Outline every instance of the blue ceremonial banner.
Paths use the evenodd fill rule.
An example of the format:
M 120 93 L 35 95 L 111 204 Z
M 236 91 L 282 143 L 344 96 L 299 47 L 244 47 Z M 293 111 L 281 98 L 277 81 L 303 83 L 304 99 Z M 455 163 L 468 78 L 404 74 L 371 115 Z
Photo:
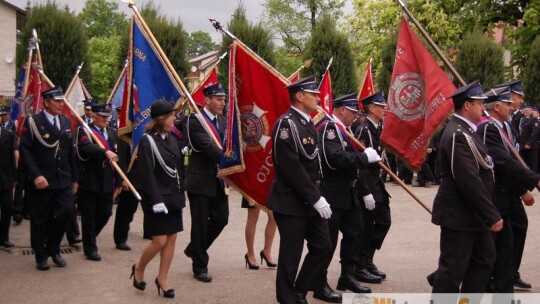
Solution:
M 127 101 L 128 105 L 127 109 L 122 109 L 122 112 L 127 110 L 126 117 L 128 121 L 120 131 L 121 135 L 132 132 L 131 137 L 133 147 L 136 147 L 140 139 L 144 133 L 146 124 L 151 120 L 150 113 L 150 107 L 152 103 L 160 99 L 167 100 L 174 106 L 181 96 L 181 89 L 166 66 L 161 56 L 138 21 L 133 17 L 132 24 L 131 42 L 129 56 L 129 63 L 130 71 L 128 75 L 130 82 L 128 88 L 130 90 Z
M 21 106 L 23 99 L 22 93 L 24 86 L 26 71 L 26 63 L 21 69 L 18 81 L 17 80 L 16 92 L 14 96 L 14 99 L 11 105 L 10 116 L 10 120 L 15 121 L 17 121 L 18 118 L 21 110 Z
M 238 172 L 244 171 L 245 167 L 244 168 L 242 149 L 240 139 L 238 109 L 234 98 L 230 98 L 229 101 L 227 117 L 228 123 L 226 132 L 227 136 L 223 142 L 223 148 L 225 152 L 222 156 L 220 163 L 218 176 L 223 176 Z
M 121 106 L 124 92 L 124 84 L 126 76 L 124 72 L 121 76 L 121 80 L 119 81 L 119 85 L 117 86 L 115 91 L 111 98 L 110 103 L 115 109 Z

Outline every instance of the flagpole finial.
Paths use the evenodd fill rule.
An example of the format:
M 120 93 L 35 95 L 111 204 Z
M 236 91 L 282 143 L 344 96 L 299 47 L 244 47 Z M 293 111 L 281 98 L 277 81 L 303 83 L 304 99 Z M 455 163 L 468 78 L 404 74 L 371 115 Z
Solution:
M 218 21 L 214 19 L 208 18 L 208 19 L 212 24 L 212 25 L 216 30 L 217 31 L 222 31 L 223 29 L 219 21 Z
M 135 1 L 133 0 L 122 0 L 122 2 L 127 3 L 130 8 L 133 6 L 135 6 Z

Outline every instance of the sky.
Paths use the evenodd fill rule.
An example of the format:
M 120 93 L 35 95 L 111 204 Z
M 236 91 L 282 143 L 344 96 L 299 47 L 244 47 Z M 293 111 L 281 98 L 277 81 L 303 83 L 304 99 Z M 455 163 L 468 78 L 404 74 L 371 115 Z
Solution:
M 187 32 L 200 31 L 208 32 L 216 43 L 221 41 L 221 34 L 216 32 L 207 18 L 217 19 L 222 25 L 226 25 L 234 10 L 238 5 L 238 0 L 154 0 L 153 2 L 161 6 L 162 10 L 168 17 L 173 18 L 179 17 L 183 22 L 184 28 Z M 244 0 L 243 2 L 246 9 L 246 14 L 251 21 L 256 22 L 261 21 L 264 0 Z M 85 0 L 56 0 L 56 2 L 62 6 L 68 4 L 71 9 L 79 13 L 84 6 Z M 132 10 L 128 8 L 127 4 L 117 0 L 120 9 L 129 16 L 132 14 Z M 9 2 L 22 8 L 26 6 L 27 0 L 6 0 Z M 137 7 L 140 7 L 149 0 L 135 0 Z M 31 0 L 32 6 L 36 3 L 46 3 L 46 0 Z M 348 0 L 344 11 L 352 10 Z

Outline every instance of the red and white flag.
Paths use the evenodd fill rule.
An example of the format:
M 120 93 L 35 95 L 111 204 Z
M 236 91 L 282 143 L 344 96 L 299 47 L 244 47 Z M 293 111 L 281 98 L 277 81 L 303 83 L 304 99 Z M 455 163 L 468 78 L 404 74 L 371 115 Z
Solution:
M 83 81 L 79 77 L 78 75 L 75 75 L 70 85 L 65 93 L 66 98 L 70 104 L 76 111 L 79 116 L 82 116 L 84 113 L 84 107 L 83 100 L 87 99 L 91 97 L 84 85 Z M 62 114 L 69 118 L 71 122 L 72 130 L 76 130 L 78 125 L 78 121 L 75 117 L 67 107 L 63 107 Z
M 363 111 L 363 106 L 360 100 L 375 93 L 372 76 L 372 72 L 371 65 L 372 60 L 371 57 L 367 64 L 366 68 L 366 72 L 358 97 L 359 103 L 358 108 Z
M 323 108 L 325 112 L 331 115 L 332 115 L 333 109 L 332 86 L 331 82 L 331 78 L 329 69 L 327 69 L 325 73 L 324 73 L 319 86 L 319 91 L 320 91 L 319 95 L 321 107 Z M 315 115 L 317 114 L 316 112 Z
M 388 106 L 381 136 L 381 140 L 387 148 L 393 151 L 404 160 L 409 167 L 415 171 L 419 170 L 425 159 L 426 147 L 431 137 L 450 113 L 453 108 L 453 103 L 449 97 L 456 89 L 452 83 L 411 29 L 404 18 L 402 20 L 398 40 L 394 67 L 388 97 Z
M 32 64 L 28 80 L 28 84 L 26 92 L 19 116 L 17 120 L 17 134 L 20 135 L 23 126 L 24 120 L 27 116 L 39 113 L 43 108 L 43 99 L 41 93 L 50 89 L 51 88 L 47 83 L 47 82 L 41 79 L 38 71 L 34 68 L 34 64 Z M 35 54 L 32 63 L 37 63 L 38 59 Z
M 217 64 L 212 68 L 211 72 L 206 75 L 206 76 L 192 92 L 191 95 L 196 104 L 200 106 L 205 106 L 203 90 L 206 87 L 210 84 L 214 84 L 218 82 L 217 68 Z

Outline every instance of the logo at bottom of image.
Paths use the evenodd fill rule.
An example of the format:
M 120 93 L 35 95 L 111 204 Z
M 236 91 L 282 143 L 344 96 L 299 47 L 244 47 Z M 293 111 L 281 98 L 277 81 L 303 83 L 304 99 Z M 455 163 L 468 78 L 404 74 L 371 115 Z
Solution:
M 483 294 L 479 293 L 473 294 L 454 294 L 448 293 L 442 294 L 420 293 L 398 293 L 376 294 L 365 294 L 343 293 L 342 304 L 415 304 L 419 303 L 434 304 L 446 304 L 450 303 L 463 304 L 490 304 L 494 303 L 503 304 L 515 304 L 538 303 L 538 299 L 540 298 L 540 294 L 536 293 L 528 293 L 524 294 L 520 293 L 512 294 Z

